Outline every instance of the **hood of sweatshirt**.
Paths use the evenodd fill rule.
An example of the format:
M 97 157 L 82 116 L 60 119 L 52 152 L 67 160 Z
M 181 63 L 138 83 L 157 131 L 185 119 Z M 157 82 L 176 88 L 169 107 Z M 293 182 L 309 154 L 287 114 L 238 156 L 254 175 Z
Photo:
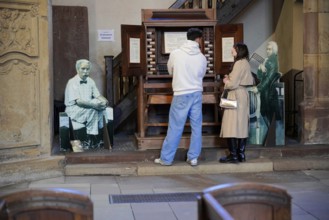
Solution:
M 182 50 L 188 54 L 192 55 L 196 55 L 200 53 L 201 53 L 199 46 L 199 44 L 195 41 L 187 40 L 187 42 L 183 44 L 180 48 Z

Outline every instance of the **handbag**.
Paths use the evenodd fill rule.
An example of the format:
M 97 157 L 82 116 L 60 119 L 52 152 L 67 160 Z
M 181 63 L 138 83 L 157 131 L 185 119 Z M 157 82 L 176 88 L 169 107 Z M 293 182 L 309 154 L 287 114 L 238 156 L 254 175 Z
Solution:
M 224 90 L 222 95 L 220 99 L 220 104 L 219 104 L 221 108 L 233 109 L 237 108 L 237 102 L 238 101 L 234 100 L 227 99 L 227 92 L 228 94 L 227 90 Z
M 236 100 L 232 100 L 224 98 L 221 97 L 220 103 L 220 107 L 222 108 L 233 109 L 237 108 L 237 102 Z

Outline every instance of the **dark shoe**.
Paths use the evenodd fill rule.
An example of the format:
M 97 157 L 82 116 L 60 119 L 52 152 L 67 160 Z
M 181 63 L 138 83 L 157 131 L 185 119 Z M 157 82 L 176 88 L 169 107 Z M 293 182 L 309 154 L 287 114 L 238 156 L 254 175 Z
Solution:
M 237 156 L 235 156 L 231 154 L 225 157 L 221 157 L 219 160 L 220 163 L 237 163 L 239 162 Z
M 238 160 L 240 162 L 245 162 L 247 160 L 245 158 L 239 157 Z
M 238 161 L 241 162 L 245 162 L 246 160 L 245 155 L 243 154 L 239 155 L 241 154 L 238 154 Z
M 245 151 L 247 140 L 248 139 L 244 138 L 242 139 L 238 139 L 238 143 L 237 154 L 239 162 L 244 162 L 246 161 L 245 152 Z
M 238 162 L 237 151 L 237 146 L 238 142 L 236 138 L 227 138 L 228 149 L 229 149 L 230 154 L 228 156 L 220 158 L 219 161 L 221 163 L 236 163 Z

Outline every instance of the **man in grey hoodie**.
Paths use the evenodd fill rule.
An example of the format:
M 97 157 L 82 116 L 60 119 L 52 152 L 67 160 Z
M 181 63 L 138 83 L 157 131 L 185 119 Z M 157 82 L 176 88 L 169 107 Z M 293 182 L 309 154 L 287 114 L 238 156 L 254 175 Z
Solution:
M 168 166 L 172 164 L 176 152 L 183 132 L 187 117 L 189 117 L 192 132 L 189 149 L 187 155 L 187 162 L 192 166 L 196 166 L 198 163 L 198 158 L 201 152 L 202 144 L 202 106 L 203 78 L 206 72 L 207 62 L 206 58 L 202 53 L 200 49 L 202 38 L 202 31 L 197 28 L 190 28 L 187 32 L 187 41 L 178 49 L 171 51 L 167 65 L 169 74 L 173 75 L 172 86 L 174 94 L 169 113 L 169 123 L 166 137 L 162 146 L 160 158 L 155 159 L 155 163 Z

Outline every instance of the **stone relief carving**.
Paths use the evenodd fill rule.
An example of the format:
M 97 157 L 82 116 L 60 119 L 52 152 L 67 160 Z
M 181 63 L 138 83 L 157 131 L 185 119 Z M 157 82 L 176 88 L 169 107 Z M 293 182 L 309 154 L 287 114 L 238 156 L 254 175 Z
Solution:
M 0 75 L 4 75 L 9 74 L 12 70 L 14 65 L 16 65 L 18 69 L 23 75 L 34 74 L 38 73 L 39 71 L 38 67 L 38 63 L 30 63 L 16 59 L 15 60 L 11 60 L 5 63 L 1 64 L 1 66 Z
M 16 5 L 16 8 L 1 8 L 0 4 L 0 54 L 1 56 L 11 52 L 19 52 L 29 56 L 38 56 L 38 18 L 37 16 L 39 12 L 38 5 L 32 4 L 34 5 Z
M 8 60 L 0 63 L 1 68 L 0 71 L 0 94 L 10 94 L 10 96 L 5 96 L 0 98 L 0 103 L 1 107 L 0 114 L 0 148 L 4 147 L 8 148 L 20 146 L 26 146 L 37 145 L 39 142 L 38 138 L 39 134 L 37 127 L 39 123 L 39 113 L 38 109 L 40 104 L 38 83 L 40 82 L 39 76 L 40 70 L 38 62 L 30 62 L 29 60 L 21 58 Z

